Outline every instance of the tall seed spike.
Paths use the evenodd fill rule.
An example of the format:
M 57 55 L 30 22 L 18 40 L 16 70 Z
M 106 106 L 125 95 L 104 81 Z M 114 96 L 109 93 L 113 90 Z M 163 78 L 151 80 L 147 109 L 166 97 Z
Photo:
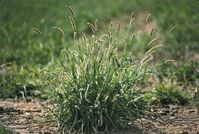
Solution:
M 39 29 L 35 28 L 31 28 L 31 30 L 37 33 L 41 34 L 42 33 Z
M 155 46 L 154 46 L 147 51 L 146 55 L 149 55 L 151 53 L 149 52 L 153 52 L 151 51 L 157 48 L 162 47 L 164 46 L 162 45 L 157 45 Z
M 159 39 L 159 37 L 157 37 L 153 39 L 148 43 L 148 47 L 149 46 L 155 42 L 155 41 Z
M 121 28 L 121 24 L 119 23 L 116 30 L 117 33 L 120 32 Z
M 129 23 L 129 27 L 133 27 L 132 26 L 135 20 L 135 18 L 132 18 Z
M 69 17 L 73 30 L 76 31 L 76 27 L 75 22 L 73 18 L 74 17 L 69 16 Z
M 64 57 L 69 58 L 69 56 L 68 52 L 64 49 L 65 50 L 61 50 L 61 52 L 66 56 Z
M 96 31 L 96 27 L 92 24 L 88 22 L 87 24 L 91 29 L 94 34 Z
M 155 28 L 153 28 L 150 33 L 149 36 L 151 37 L 153 34 L 155 30 Z
M 133 11 L 131 14 L 131 19 L 135 17 L 135 13 Z
M 151 17 L 151 14 L 149 13 L 146 18 L 146 22 L 148 22 Z
M 84 41 L 87 42 L 87 38 L 85 34 L 82 32 L 82 34 L 81 34 Z
M 67 7 L 69 11 L 73 18 L 74 17 L 75 17 L 74 11 L 73 10 L 70 6 L 66 5 L 66 7 Z
M 53 27 L 53 29 L 57 30 L 61 35 L 61 37 L 64 37 L 64 32 L 61 28 L 57 27 Z
M 141 66 L 143 66 L 147 63 L 153 59 L 153 55 L 149 55 L 148 59 L 147 59 L 143 62 Z
M 109 40 L 112 41 L 112 32 L 109 31 L 108 34 Z

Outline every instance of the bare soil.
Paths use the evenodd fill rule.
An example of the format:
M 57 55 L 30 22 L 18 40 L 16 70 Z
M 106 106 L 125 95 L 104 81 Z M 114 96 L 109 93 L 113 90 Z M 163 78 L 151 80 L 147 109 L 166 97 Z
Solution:
M 161 107 L 156 106 L 152 107 L 149 113 L 148 114 L 148 118 L 145 118 L 138 120 L 137 124 L 139 127 L 139 128 L 143 129 L 143 132 L 149 134 L 199 134 L 199 107 L 197 106 L 180 106 L 169 105 L 165 106 L 161 106 Z
M 48 105 L 47 102 L 41 102 L 36 100 L 34 101 L 28 102 L 11 100 L 7 100 L 5 101 L 0 101 L 0 123 L 1 123 L 8 128 L 9 128 L 15 131 L 15 133 L 20 134 L 51 134 L 56 132 L 56 127 L 52 126 L 46 119 L 47 109 L 42 106 L 46 105 L 47 106 Z
M 180 106 L 168 105 L 166 106 L 152 106 L 148 112 L 146 117 L 136 120 L 136 121 L 132 128 L 124 131 L 118 131 L 113 134 L 122 134 L 120 133 L 127 134 L 199 134 L 199 107 L 195 106 Z M 47 109 L 43 107 L 50 105 L 46 102 L 40 102 L 36 100 L 34 101 L 28 102 L 9 100 L 0 101 L 0 123 L 1 123 L 8 128 L 10 128 L 16 132 L 14 133 L 21 134 L 54 134 L 58 132 L 55 126 L 54 126 L 45 119 L 47 113 Z

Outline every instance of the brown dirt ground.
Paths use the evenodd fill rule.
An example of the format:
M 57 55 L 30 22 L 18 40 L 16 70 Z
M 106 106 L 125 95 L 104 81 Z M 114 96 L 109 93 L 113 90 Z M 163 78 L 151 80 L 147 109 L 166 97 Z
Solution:
M 122 134 L 120 133 L 127 134 L 199 134 L 199 107 L 195 106 L 185 106 L 183 107 L 179 106 L 169 105 L 167 106 L 152 106 L 147 113 L 147 117 L 142 118 L 137 120 L 136 121 L 132 128 L 124 131 L 118 131 L 113 134 Z M 50 123 L 45 120 L 46 112 L 47 114 L 47 109 L 42 106 L 46 106 L 50 105 L 46 102 L 42 102 L 36 101 L 27 102 L 10 100 L 0 101 L 0 122 L 5 126 L 14 130 L 18 134 L 55 134 L 57 129 Z
M 47 134 L 54 133 L 56 132 L 56 128 L 51 126 L 52 125 L 48 123 L 45 117 L 47 113 L 47 109 L 42 106 L 44 105 L 48 105 L 47 102 L 41 102 L 36 100 L 34 101 L 28 102 L 11 100 L 7 100 L 5 101 L 0 101 L 0 123 L 1 123 L 8 128 L 10 128 L 14 130 L 17 134 L 43 134 L 43 133 Z

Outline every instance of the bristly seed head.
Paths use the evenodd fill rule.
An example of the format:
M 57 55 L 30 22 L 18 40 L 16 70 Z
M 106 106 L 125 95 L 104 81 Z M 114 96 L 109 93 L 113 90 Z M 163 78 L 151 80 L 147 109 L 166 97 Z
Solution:
M 152 44 L 154 44 L 152 43 L 159 39 L 158 37 L 157 37 L 153 39 L 148 43 L 148 47 L 149 46 Z
M 146 21 L 147 23 L 151 17 L 151 16 L 150 12 L 147 16 Z
M 53 27 L 53 29 L 57 30 L 61 35 L 61 37 L 64 37 L 64 32 L 61 28 L 57 27 Z
M 135 20 L 135 18 L 133 18 L 130 20 L 129 27 L 133 27 L 132 26 Z
M 149 36 L 151 37 L 153 34 L 155 30 L 155 28 L 153 28 L 150 33 Z
M 131 19 L 135 17 L 135 13 L 133 11 L 131 14 Z
M 35 28 L 31 28 L 31 30 L 37 33 L 41 34 L 42 33 L 39 29 Z
M 72 17 L 75 17 L 75 15 L 73 10 L 70 6 L 66 5 L 66 6 L 68 9 Z
M 94 34 L 97 30 L 97 28 L 92 24 L 88 22 L 87 24 L 91 29 Z
M 69 16 L 69 17 L 73 30 L 76 31 L 76 27 L 75 22 L 73 18 L 74 17 Z
M 98 22 L 97 18 L 95 21 L 95 25 L 94 25 L 96 29 L 97 32 L 98 27 L 97 22 Z

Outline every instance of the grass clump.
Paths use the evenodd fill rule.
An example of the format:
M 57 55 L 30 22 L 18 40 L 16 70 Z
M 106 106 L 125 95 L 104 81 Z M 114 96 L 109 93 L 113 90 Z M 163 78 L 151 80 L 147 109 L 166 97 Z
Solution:
M 146 63 L 151 60 L 151 55 L 155 47 L 151 48 L 146 54 L 142 60 L 138 60 L 134 59 L 132 53 L 125 51 L 117 50 L 118 43 L 117 38 L 114 37 L 112 32 L 108 31 L 108 32 L 99 36 L 93 35 L 89 38 L 82 34 L 82 39 L 76 40 L 81 35 L 77 33 L 74 34 L 74 50 L 64 50 L 62 51 L 65 58 L 62 63 L 63 69 L 55 73 L 51 73 L 50 87 L 51 85 L 50 99 L 54 106 L 52 110 L 61 132 L 73 132 L 90 133 L 107 132 L 113 129 L 125 128 L 129 123 L 142 115 L 144 103 L 142 90 L 149 75 Z
M 199 68 L 199 64 L 196 62 L 192 62 L 189 64 L 185 64 L 181 66 L 177 69 L 175 73 L 178 81 L 186 83 L 189 82 L 196 84 L 195 82 L 198 80 L 199 80 L 199 72 L 196 70 Z
M 126 126 L 130 120 L 137 118 L 141 114 L 142 106 L 142 95 L 139 89 L 144 81 L 147 74 L 144 69 L 137 65 L 126 56 L 119 56 L 115 50 L 111 46 L 102 51 L 97 48 L 100 44 L 88 44 L 88 50 L 84 50 L 74 51 L 67 54 L 66 62 L 63 66 L 65 71 L 59 73 L 59 77 L 55 77 L 53 84 L 53 90 L 51 97 L 52 101 L 56 104 L 55 111 L 61 128 L 68 128 L 72 131 L 77 130 L 81 132 L 87 132 L 92 131 L 96 132 L 101 131 L 107 131 L 113 128 Z
M 154 93 L 155 93 L 156 100 L 157 100 L 163 105 L 173 104 L 182 105 L 188 104 L 188 98 L 186 98 L 178 89 L 177 90 L 175 86 L 168 86 L 164 84 L 162 84 L 158 85 L 155 89 Z

